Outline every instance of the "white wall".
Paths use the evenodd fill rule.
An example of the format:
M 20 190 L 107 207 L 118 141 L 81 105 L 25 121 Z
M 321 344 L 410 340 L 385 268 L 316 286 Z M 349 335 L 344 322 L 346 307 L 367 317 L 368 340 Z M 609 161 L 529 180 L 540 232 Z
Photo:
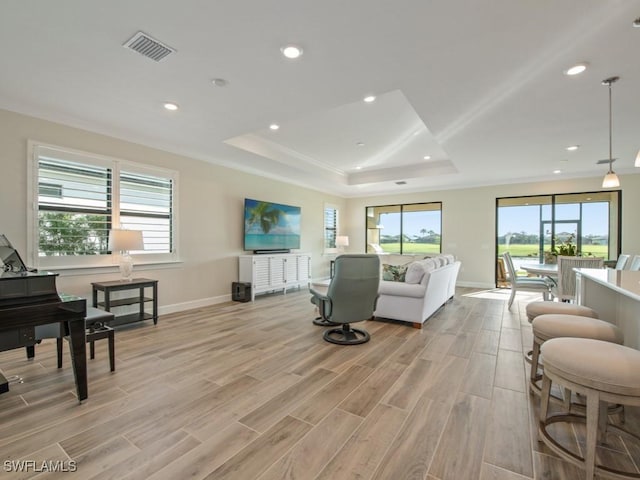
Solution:
M 513 185 L 346 199 L 252 175 L 181 156 L 50 122 L 0 110 L 0 233 L 5 233 L 20 252 L 26 252 L 27 239 L 26 210 L 27 140 L 34 140 L 137 162 L 178 170 L 180 175 L 178 206 L 180 263 L 169 268 L 148 270 L 136 269 L 136 275 L 159 279 L 161 312 L 202 305 L 229 299 L 231 283 L 237 280 L 237 256 L 242 254 L 242 207 L 244 198 L 248 197 L 302 206 L 302 250 L 313 255 L 313 278 L 328 277 L 329 258 L 322 256 L 324 203 L 329 202 L 341 208 L 341 234 L 350 236 L 349 252 L 365 252 L 365 206 L 436 201 L 443 201 L 443 251 L 454 254 L 463 261 L 459 282 L 468 286 L 491 287 L 494 281 L 495 229 L 495 198 L 499 197 L 553 193 L 600 191 L 601 178 Z M 623 253 L 640 253 L 640 230 L 637 211 L 640 201 L 640 174 L 622 176 Z M 57 290 L 90 298 L 90 282 L 120 278 L 114 267 L 108 272 L 69 275 L 62 271 Z
M 553 182 L 517 184 L 455 190 L 432 191 L 421 193 L 391 195 L 353 199 L 349 200 L 346 214 L 342 217 L 346 222 L 346 233 L 350 238 L 350 252 L 364 252 L 366 243 L 365 206 L 442 201 L 442 252 L 455 254 L 462 262 L 461 271 L 458 278 L 458 285 L 492 288 L 495 280 L 495 202 L 497 197 L 505 197 L 557 193 L 601 191 L 602 177 Z M 640 230 L 638 210 L 640 203 L 640 174 L 620 176 L 622 195 L 622 253 L 640 254 Z
M 159 279 L 159 298 L 161 313 L 184 308 L 204 305 L 230 299 L 231 283 L 238 280 L 238 255 L 245 253 L 242 249 L 243 217 L 243 202 L 245 197 L 301 206 L 302 210 L 301 251 L 312 253 L 312 268 L 314 277 L 328 276 L 328 259 L 322 257 L 323 237 L 323 211 L 325 202 L 330 202 L 343 208 L 346 203 L 344 199 L 196 160 L 54 123 L 0 110 L 0 232 L 5 234 L 26 259 L 27 233 L 26 207 L 27 197 L 27 140 L 33 140 L 179 171 L 178 217 L 179 221 L 179 252 L 181 263 L 165 268 L 145 270 L 137 266 L 134 275 Z M 70 274 L 61 270 L 57 283 L 58 291 L 90 298 L 92 281 L 119 279 L 116 267 L 104 272 L 85 274 Z

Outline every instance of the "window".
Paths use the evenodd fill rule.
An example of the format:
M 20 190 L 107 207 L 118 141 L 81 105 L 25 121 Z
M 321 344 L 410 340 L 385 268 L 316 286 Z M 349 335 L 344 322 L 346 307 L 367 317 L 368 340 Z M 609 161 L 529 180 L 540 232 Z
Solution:
M 338 210 L 336 206 L 328 204 L 325 204 L 324 211 L 324 249 L 327 253 L 336 251 L 336 238 L 338 230 Z
M 366 207 L 366 214 L 367 242 L 366 251 L 372 253 L 425 254 L 441 253 L 441 222 L 442 202 L 437 202 L 425 203 Z
M 511 255 L 517 268 L 522 262 L 535 263 L 551 263 L 558 254 L 602 257 L 606 260 L 617 258 L 620 252 L 620 220 L 621 191 L 605 191 L 600 192 L 562 194 L 521 197 L 497 198 L 496 203 L 496 247 L 498 258 L 507 250 Z
M 30 144 L 32 158 L 29 190 L 32 196 L 35 207 L 30 213 L 29 223 L 30 227 L 28 255 L 33 265 L 39 267 L 91 266 L 112 265 L 107 237 L 111 228 L 119 228 L 143 231 L 144 251 L 131 252 L 142 256 L 138 261 L 166 261 L 175 259 L 175 226 L 174 209 L 177 173 L 171 171 L 51 146 Z
M 43 182 L 39 182 L 39 196 L 47 196 L 51 197 L 62 198 L 63 193 L 62 192 L 62 185 Z
M 145 251 L 165 253 L 172 251 L 171 233 L 172 205 L 172 189 L 173 183 L 172 179 L 147 175 L 143 175 L 125 171 L 120 174 L 120 222 L 121 228 L 132 230 L 142 230 L 144 239 Z

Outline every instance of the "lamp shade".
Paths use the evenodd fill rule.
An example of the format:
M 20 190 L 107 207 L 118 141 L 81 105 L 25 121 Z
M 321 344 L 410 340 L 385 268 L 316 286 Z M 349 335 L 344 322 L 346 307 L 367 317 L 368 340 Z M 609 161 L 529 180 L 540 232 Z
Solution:
M 349 246 L 349 237 L 347 236 L 336 236 L 336 246 L 339 247 L 344 247 Z
M 602 187 L 605 188 L 613 188 L 618 187 L 621 185 L 617 176 L 614 172 L 610 171 L 610 172 L 606 174 L 603 180 Z
M 635 160 L 635 167 L 640 167 L 640 150 L 639 150 Z
M 119 251 L 124 252 L 135 251 L 144 249 L 142 231 L 134 230 L 112 229 L 109 234 L 109 247 L 111 251 Z

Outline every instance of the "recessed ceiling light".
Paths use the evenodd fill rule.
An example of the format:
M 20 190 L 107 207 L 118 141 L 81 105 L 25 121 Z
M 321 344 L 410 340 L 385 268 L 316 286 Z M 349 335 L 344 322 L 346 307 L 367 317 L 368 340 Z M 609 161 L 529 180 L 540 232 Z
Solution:
M 369 103 L 371 103 L 375 101 L 376 99 L 376 97 L 372 95 L 370 95 L 363 98 L 364 102 Z
M 426 155 L 422 158 L 425 160 L 430 160 L 431 158 L 431 156 L 430 155 Z
M 296 59 L 300 57 L 303 53 L 303 49 L 302 48 L 295 45 L 287 45 L 283 47 L 282 46 L 281 51 L 284 56 L 289 59 Z
M 405 185 L 408 183 L 405 181 L 396 181 L 395 184 L 398 185 Z
M 179 109 L 179 106 L 175 103 L 169 102 L 165 102 L 164 104 L 164 108 L 171 111 L 175 111 Z
M 212 80 L 213 85 L 214 85 L 217 87 L 224 87 L 228 84 L 227 80 L 226 80 L 222 78 L 216 78 Z
M 562 173 L 562 170 L 557 169 L 553 171 L 554 174 L 558 174 Z
M 268 127 L 272 130 L 277 130 L 281 127 L 277 124 L 272 124 Z
M 354 167 L 357 169 L 355 170 L 359 170 L 362 169 L 362 168 L 363 167 L 359 166 Z
M 584 62 L 575 65 L 567 69 L 564 73 L 569 76 L 577 75 L 584 72 L 586 70 L 588 63 Z
M 574 151 L 578 149 L 579 147 L 579 145 L 574 145 L 566 147 L 566 150 L 570 151 Z
M 362 142 L 358 142 L 355 144 L 359 147 L 363 147 L 364 145 L 364 143 Z

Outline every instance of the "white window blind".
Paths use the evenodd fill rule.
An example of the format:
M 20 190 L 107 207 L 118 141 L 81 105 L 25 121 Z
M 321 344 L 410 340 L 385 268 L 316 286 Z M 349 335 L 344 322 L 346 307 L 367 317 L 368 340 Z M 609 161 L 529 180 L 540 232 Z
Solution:
M 168 252 L 172 250 L 171 237 L 171 227 L 173 196 L 173 179 L 138 174 L 124 171 L 120 175 L 120 222 L 121 228 L 132 230 L 139 230 L 143 231 L 145 251 L 156 252 Z
M 110 194 L 111 186 L 111 169 L 41 156 L 38 161 L 38 256 L 95 255 L 107 253 L 107 242 L 111 216 Z M 58 189 L 54 192 L 51 185 L 57 185 Z
M 338 228 L 338 211 L 336 207 L 332 205 L 325 205 L 324 212 L 324 245 L 325 251 L 329 251 L 332 249 L 336 249 L 336 239 Z
M 33 158 L 29 189 L 36 208 L 30 211 L 29 258 L 33 266 L 54 268 L 110 265 L 108 233 L 113 228 L 143 231 L 144 250 L 131 253 L 141 256 L 138 261 L 174 261 L 175 249 L 176 225 L 174 214 L 177 173 L 168 170 L 141 165 L 88 153 L 69 150 L 58 147 L 30 144 Z

